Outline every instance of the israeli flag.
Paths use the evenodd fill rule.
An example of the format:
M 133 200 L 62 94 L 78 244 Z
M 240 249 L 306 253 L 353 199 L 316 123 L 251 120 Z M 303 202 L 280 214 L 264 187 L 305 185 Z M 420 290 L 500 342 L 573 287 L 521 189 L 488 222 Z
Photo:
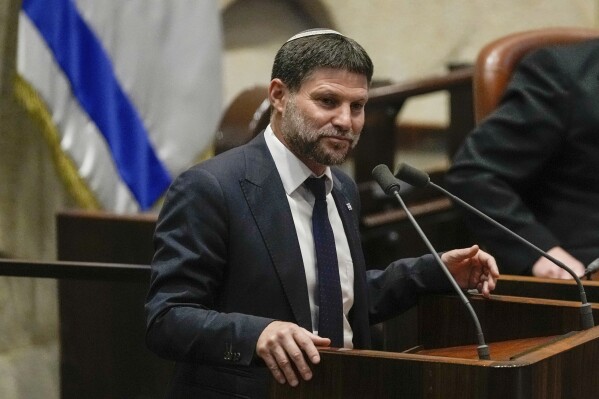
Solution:
M 221 63 L 222 45 L 220 18 L 217 0 L 23 0 L 19 20 L 16 92 L 18 98 L 41 124 L 45 138 L 51 146 L 61 175 L 78 202 L 84 207 L 127 213 L 150 210 L 166 190 L 174 177 L 195 162 L 203 152 L 210 148 L 222 111 Z

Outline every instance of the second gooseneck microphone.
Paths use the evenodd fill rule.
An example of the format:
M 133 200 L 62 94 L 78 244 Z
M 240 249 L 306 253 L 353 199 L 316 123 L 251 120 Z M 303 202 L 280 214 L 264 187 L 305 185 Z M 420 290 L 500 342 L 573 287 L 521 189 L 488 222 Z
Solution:
M 395 177 L 415 187 L 424 187 L 429 185 L 450 198 L 457 204 L 510 235 L 512 237 L 535 251 L 567 272 L 574 278 L 578 286 L 582 304 L 580 309 L 582 329 L 589 329 L 594 326 L 594 322 L 591 304 L 587 302 L 586 294 L 582 283 L 580 279 L 572 270 L 563 263 L 515 233 L 469 204 L 438 185 L 430 181 L 428 174 L 405 163 L 401 163 L 398 168 Z
M 490 360 L 489 348 L 485 341 L 481 326 L 478 318 L 471 304 L 441 259 L 405 204 L 399 193 L 400 186 L 398 181 L 393 175 L 387 166 L 382 164 L 375 167 L 372 172 L 372 176 L 386 194 L 390 196 L 395 196 L 413 225 L 431 253 L 445 274 L 462 301 L 470 313 L 474 322 L 477 334 L 479 344 L 477 348 L 479 359 L 486 360 Z

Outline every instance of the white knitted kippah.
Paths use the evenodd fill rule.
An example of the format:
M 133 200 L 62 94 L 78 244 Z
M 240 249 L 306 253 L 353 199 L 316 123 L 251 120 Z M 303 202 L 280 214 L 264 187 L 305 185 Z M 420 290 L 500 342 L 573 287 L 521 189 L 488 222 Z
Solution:
M 342 34 L 336 31 L 331 29 L 321 28 L 314 28 L 316 29 L 311 29 L 303 31 L 293 36 L 285 42 L 287 43 L 294 40 L 305 37 L 326 34 L 336 34 L 342 36 L 344 36 Z

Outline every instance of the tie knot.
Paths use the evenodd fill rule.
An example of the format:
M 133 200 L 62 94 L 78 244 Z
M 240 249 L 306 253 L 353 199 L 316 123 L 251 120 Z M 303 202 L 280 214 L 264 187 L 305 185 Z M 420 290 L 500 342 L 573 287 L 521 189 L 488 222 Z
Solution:
M 326 195 L 325 182 L 325 176 L 319 178 L 309 177 L 311 178 L 306 179 L 305 184 L 308 189 L 312 192 L 316 200 L 325 200 Z

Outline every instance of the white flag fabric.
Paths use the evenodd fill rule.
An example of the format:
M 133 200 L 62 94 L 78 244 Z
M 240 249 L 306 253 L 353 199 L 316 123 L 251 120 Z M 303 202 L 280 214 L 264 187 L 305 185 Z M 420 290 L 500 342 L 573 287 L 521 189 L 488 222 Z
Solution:
M 149 210 L 166 190 L 174 177 L 192 164 L 211 145 L 222 111 L 222 79 L 221 68 L 222 38 L 218 0 L 23 0 L 19 18 L 16 95 L 19 99 L 42 124 L 44 135 L 52 147 L 60 172 L 82 206 L 124 213 Z

